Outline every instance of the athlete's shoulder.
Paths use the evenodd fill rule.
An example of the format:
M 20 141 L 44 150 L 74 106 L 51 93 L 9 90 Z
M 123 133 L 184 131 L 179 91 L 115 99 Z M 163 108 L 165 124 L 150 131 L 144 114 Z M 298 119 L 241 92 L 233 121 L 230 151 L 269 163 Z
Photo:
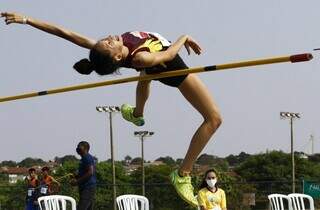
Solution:
M 128 31 L 130 32 L 126 32 L 121 35 L 124 36 L 130 36 L 142 39 L 150 38 L 150 34 L 148 32 L 140 31 Z

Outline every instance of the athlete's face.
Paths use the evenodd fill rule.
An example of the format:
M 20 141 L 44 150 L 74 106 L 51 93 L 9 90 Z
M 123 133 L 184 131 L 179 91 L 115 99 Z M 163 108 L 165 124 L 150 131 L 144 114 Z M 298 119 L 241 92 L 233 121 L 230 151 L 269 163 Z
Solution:
M 34 178 L 36 176 L 36 172 L 32 170 L 33 171 L 29 171 L 29 173 L 30 177 Z
M 43 176 L 47 176 L 48 175 L 48 171 L 47 170 L 43 170 L 45 171 L 42 171 Z
M 106 55 L 110 56 L 117 61 L 119 61 L 123 58 L 122 57 L 123 41 L 121 36 L 116 35 L 112 36 L 110 35 L 107 37 L 102 39 L 96 44 L 95 48 L 102 53 L 106 54 Z

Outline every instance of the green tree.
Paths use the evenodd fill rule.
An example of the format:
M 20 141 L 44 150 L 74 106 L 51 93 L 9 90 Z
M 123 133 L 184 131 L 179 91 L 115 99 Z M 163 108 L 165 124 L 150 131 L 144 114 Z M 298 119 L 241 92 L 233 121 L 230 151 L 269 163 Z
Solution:
M 176 164 L 175 160 L 171 157 L 169 156 L 165 156 L 167 157 L 161 157 L 155 160 L 157 161 L 161 161 L 165 164 L 166 164 L 170 166 L 174 166 Z
M 220 158 L 216 156 L 207 154 L 203 154 L 197 159 L 196 163 L 200 165 L 210 166 L 211 167 L 219 169 L 227 170 L 228 166 L 228 162 L 223 158 Z
M 261 200 L 264 205 L 267 201 L 265 196 L 271 193 L 281 193 L 286 194 L 291 193 L 291 155 L 285 153 L 281 151 L 272 151 L 267 153 L 254 155 L 251 156 L 238 167 L 234 170 L 247 182 L 255 182 L 255 187 L 257 190 L 257 200 Z M 302 192 L 301 187 L 299 180 L 304 179 L 318 179 L 320 176 L 320 167 L 319 163 L 315 163 L 296 155 L 295 158 L 296 162 L 296 166 L 297 192 Z
M 76 174 L 78 170 L 79 162 L 79 160 L 78 160 L 70 159 L 72 160 L 65 161 L 61 166 L 56 169 L 56 173 L 52 175 L 57 179 L 58 179 L 61 184 L 61 188 L 59 194 L 66 195 L 73 197 L 78 200 L 78 191 L 77 187 L 71 185 L 70 182 L 70 178 L 72 178 L 66 175 L 71 174 Z
M 18 166 L 23 167 L 30 167 L 38 165 L 45 165 L 46 163 L 45 161 L 39 158 L 33 158 L 29 157 L 27 158 L 26 158 L 20 162 L 19 161 Z
M 109 209 L 112 209 L 113 205 L 113 200 L 112 194 L 113 196 L 112 174 L 112 167 L 111 163 L 107 162 L 104 161 L 97 164 L 96 168 L 97 170 L 98 189 L 97 190 L 96 203 L 97 207 Z M 116 166 L 116 185 L 117 195 L 128 194 L 133 193 L 132 186 L 128 185 L 130 184 L 130 177 L 127 175 L 125 170 L 121 164 L 118 163 L 114 166 Z
M 63 164 L 66 162 L 73 161 L 79 161 L 79 160 L 76 156 L 72 155 L 66 155 L 62 157 L 55 157 L 54 160 L 56 163 Z
M 309 156 L 309 160 L 313 162 L 318 163 L 320 162 L 320 154 L 318 153 L 319 154 L 314 154 Z
M 25 199 L 27 191 L 25 184 L 23 181 L 21 181 L 14 185 L 5 184 L 1 184 L 0 189 L 0 201 L 2 209 L 24 209 L 25 205 Z
M 232 154 L 228 156 L 225 158 L 230 166 L 236 166 L 240 164 L 246 160 L 246 159 L 250 157 L 250 155 L 244 152 L 239 153 L 238 155 L 234 155 Z
M 2 161 L 0 165 L 0 166 L 15 167 L 17 166 L 17 162 L 9 160 L 10 161 Z
M 137 157 L 132 159 L 130 164 L 135 165 L 141 165 L 142 159 L 141 157 Z

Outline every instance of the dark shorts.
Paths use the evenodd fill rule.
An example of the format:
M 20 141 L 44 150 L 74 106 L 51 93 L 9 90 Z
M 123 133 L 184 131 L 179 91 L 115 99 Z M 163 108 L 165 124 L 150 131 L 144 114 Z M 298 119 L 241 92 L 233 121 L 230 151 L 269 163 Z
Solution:
M 93 210 L 94 208 L 95 197 L 96 191 L 96 187 L 94 186 L 83 189 L 79 189 L 79 197 L 80 197 L 77 210 Z
M 188 67 L 179 55 L 177 55 L 174 59 L 170 61 L 165 63 L 165 66 L 161 65 L 159 65 L 145 69 L 146 74 L 154 74 L 164 72 L 179 70 L 183 69 L 187 69 Z M 184 80 L 187 76 L 188 75 L 181 75 L 183 76 L 167 77 L 168 78 L 154 79 L 161 82 L 162 83 L 172 87 L 179 87 L 180 85 Z

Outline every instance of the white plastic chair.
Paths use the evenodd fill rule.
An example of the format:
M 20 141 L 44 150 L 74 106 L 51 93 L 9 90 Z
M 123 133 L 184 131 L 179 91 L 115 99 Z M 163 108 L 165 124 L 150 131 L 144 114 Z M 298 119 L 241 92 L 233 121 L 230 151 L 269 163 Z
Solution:
M 294 210 L 306 210 L 305 204 L 305 200 L 307 200 L 309 204 L 309 208 L 308 209 L 312 210 L 316 209 L 314 207 L 314 201 L 312 197 L 308 195 L 304 194 L 294 193 L 290 194 L 288 196 L 291 201 L 293 209 Z
M 270 194 L 272 195 L 268 195 L 269 202 L 271 210 L 285 210 L 287 206 L 287 209 L 292 210 L 292 208 L 291 201 L 287 195 L 279 194 Z M 285 205 L 286 204 L 288 205 Z
M 119 210 L 149 210 L 149 202 L 147 198 L 143 196 L 137 195 L 133 195 L 127 194 L 129 195 L 122 195 L 117 197 L 116 200 L 118 207 Z
M 71 210 L 76 210 L 76 201 L 72 197 L 59 195 L 52 195 L 48 196 L 43 196 L 38 198 L 38 201 L 40 210 L 67 210 L 67 202 L 70 202 L 71 204 Z

